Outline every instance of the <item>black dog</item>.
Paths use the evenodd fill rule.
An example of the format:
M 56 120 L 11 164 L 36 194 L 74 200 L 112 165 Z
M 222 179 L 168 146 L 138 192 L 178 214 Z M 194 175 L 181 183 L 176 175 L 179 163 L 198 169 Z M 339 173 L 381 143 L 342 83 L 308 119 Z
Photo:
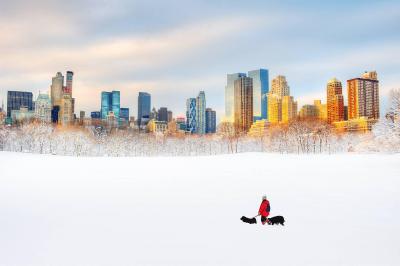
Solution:
M 283 216 L 277 216 L 269 218 L 268 219 L 268 224 L 270 225 L 279 224 L 284 225 L 285 220 Z
M 246 223 L 252 224 L 256 224 L 257 223 L 256 218 L 248 218 L 244 216 L 243 216 L 239 219 Z

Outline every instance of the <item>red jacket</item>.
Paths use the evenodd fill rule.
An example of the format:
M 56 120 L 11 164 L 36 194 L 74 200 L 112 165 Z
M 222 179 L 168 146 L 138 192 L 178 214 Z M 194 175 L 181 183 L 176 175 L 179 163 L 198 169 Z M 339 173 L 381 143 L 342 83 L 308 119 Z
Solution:
M 268 200 L 263 200 L 260 206 L 259 210 L 259 214 L 262 216 L 267 216 L 269 215 L 270 205 Z

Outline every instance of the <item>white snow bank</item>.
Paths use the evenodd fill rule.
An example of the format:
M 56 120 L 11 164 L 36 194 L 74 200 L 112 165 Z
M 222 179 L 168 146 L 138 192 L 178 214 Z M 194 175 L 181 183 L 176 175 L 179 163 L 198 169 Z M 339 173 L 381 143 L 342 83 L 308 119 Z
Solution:
M 82 158 L 0 152 L 0 265 L 374 265 L 400 265 L 399 239 L 400 235 L 400 155 L 326 155 L 308 156 L 265 154 L 258 153 L 203 157 L 111 158 Z M 262 194 L 267 194 L 271 204 L 271 215 L 284 215 L 287 226 L 249 225 L 238 220 L 243 215 L 256 216 Z

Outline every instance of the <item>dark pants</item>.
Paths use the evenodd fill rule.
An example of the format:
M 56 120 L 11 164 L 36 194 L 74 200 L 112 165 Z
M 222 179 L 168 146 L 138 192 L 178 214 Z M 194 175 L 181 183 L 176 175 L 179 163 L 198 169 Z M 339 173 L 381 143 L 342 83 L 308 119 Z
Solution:
M 261 222 L 264 223 L 267 221 L 267 217 L 265 216 L 261 216 Z

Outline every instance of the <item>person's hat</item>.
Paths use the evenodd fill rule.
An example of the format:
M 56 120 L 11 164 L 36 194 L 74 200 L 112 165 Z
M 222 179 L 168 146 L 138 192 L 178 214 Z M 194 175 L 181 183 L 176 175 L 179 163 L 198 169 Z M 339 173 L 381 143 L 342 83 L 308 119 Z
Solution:
M 264 194 L 262 197 L 263 200 L 266 200 L 267 198 L 266 194 L 265 196 Z

